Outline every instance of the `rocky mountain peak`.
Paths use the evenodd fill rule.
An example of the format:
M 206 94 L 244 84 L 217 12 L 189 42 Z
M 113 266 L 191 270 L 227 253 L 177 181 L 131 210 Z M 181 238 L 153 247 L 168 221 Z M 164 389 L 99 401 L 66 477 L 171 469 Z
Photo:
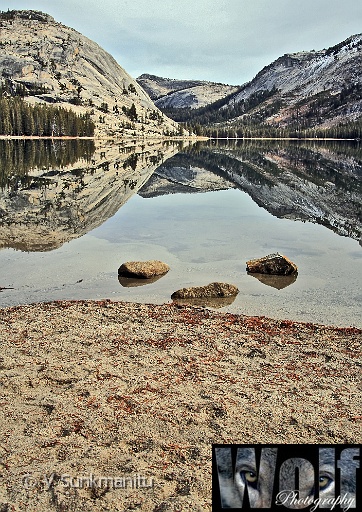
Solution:
M 104 50 L 96 43 L 73 29 L 56 22 L 50 15 L 37 11 L 18 10 L 0 13 L 0 82 L 6 80 L 15 86 L 25 88 L 27 101 L 31 103 L 48 102 L 62 105 L 81 113 L 90 112 L 100 133 L 109 135 L 122 134 L 130 135 L 141 132 L 146 135 L 161 135 L 167 133 L 177 133 L 179 126 L 160 112 L 137 82 Z
M 263 89 L 268 91 L 274 86 L 283 93 L 294 89 L 299 96 L 306 94 L 315 94 L 328 89 L 339 91 L 348 82 L 355 79 L 359 80 L 362 57 L 362 33 L 350 37 L 344 41 L 327 49 L 306 51 L 285 54 L 261 70 L 252 81 L 245 85 L 239 99 L 249 95 L 251 90 Z
M 31 20 L 35 20 L 41 22 L 51 22 L 55 23 L 55 19 L 51 16 L 47 14 L 40 11 L 34 10 L 10 10 L 6 11 L 0 12 L 0 20 L 11 20 L 16 18 L 20 19 Z
M 266 66 L 250 81 L 237 87 L 204 81 L 199 86 L 186 81 L 178 81 L 147 75 L 143 75 L 137 79 L 154 99 L 156 105 L 168 115 L 177 121 L 184 122 L 194 127 L 195 132 L 217 138 L 228 137 L 272 136 L 281 137 L 328 137 L 361 138 L 362 116 L 362 34 L 355 34 L 328 49 L 304 51 L 284 54 Z

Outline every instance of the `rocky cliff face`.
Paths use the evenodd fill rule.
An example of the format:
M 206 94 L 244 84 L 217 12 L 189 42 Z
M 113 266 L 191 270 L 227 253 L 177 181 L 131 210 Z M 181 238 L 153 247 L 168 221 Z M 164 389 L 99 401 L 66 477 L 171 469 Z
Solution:
M 27 93 L 26 100 L 30 102 L 47 102 L 59 104 L 80 112 L 90 112 L 98 128 L 98 133 L 110 135 L 122 133 L 126 135 L 137 133 L 148 135 L 159 135 L 165 132 L 177 132 L 178 128 L 177 124 L 171 121 L 158 110 L 145 92 L 129 74 L 105 51 L 98 45 L 73 29 L 56 22 L 51 16 L 37 11 L 10 11 L 0 13 L 0 81 L 6 81 L 15 87 L 20 85 L 24 86 Z M 135 104 L 136 116 L 130 116 L 126 112 Z
M 240 91 L 230 100 L 229 105 L 241 102 L 259 91 L 269 91 L 276 90 L 276 94 L 259 108 L 259 112 L 267 106 L 273 106 L 277 100 L 280 104 L 277 111 L 265 116 L 264 120 L 271 123 L 288 124 L 291 120 L 295 121 L 296 117 L 314 116 L 317 124 L 333 125 L 340 121 L 355 120 L 362 115 L 362 33 L 351 37 L 336 46 L 319 51 L 302 52 L 284 55 L 259 72 L 251 82 L 244 85 Z M 334 106 L 329 116 L 326 107 Z
M 230 85 L 205 81 L 179 80 L 159 77 L 147 74 L 144 74 L 137 78 L 137 81 L 149 95 L 160 109 L 179 108 L 189 108 L 193 109 L 205 106 L 229 95 L 237 91 L 239 87 Z
M 298 98 L 316 94 L 328 90 L 332 93 L 337 93 L 349 83 L 356 84 L 361 82 L 362 50 L 362 33 L 351 37 L 336 46 L 319 51 L 314 51 L 286 54 L 261 70 L 252 81 L 245 85 L 235 97 L 235 102 L 248 97 L 253 93 L 260 90 L 269 90 L 276 88 L 282 94 L 293 94 Z

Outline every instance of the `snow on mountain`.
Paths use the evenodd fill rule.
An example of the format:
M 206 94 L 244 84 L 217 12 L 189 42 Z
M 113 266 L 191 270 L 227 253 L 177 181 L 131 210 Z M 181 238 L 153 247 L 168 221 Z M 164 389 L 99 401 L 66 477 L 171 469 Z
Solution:
M 362 34 L 351 37 L 339 44 L 326 50 L 286 54 L 261 70 L 252 81 L 244 85 L 242 89 L 232 100 L 236 102 L 246 98 L 256 91 L 278 89 L 281 94 L 289 94 L 293 92 L 296 97 L 314 95 L 326 90 L 337 93 L 348 83 L 361 83 L 362 51 Z

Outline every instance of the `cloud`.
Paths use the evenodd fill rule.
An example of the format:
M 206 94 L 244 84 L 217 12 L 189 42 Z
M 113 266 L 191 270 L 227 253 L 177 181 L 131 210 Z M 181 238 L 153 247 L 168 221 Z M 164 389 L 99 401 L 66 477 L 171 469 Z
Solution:
M 130 74 L 135 77 L 144 72 L 179 78 L 205 79 L 236 84 L 241 84 L 251 79 L 264 66 L 285 53 L 329 47 L 360 31 L 360 21 L 362 17 L 362 3 L 354 0 L 253 0 L 162 0 L 65 0 L 61 2 L 48 0 L 8 0 L 7 7 L 35 9 L 47 12 L 61 22 L 74 28 L 95 41 L 111 53 Z

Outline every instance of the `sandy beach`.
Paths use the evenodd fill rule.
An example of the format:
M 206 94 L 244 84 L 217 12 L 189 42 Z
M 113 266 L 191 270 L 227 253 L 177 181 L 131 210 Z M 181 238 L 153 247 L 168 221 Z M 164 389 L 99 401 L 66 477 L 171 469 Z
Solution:
M 188 306 L 135 304 L 106 301 L 57 302 L 0 309 L 0 333 L 2 348 L 0 359 L 0 433 L 0 511 L 50 511 L 206 511 L 211 510 L 211 443 L 361 443 L 361 347 L 362 331 L 354 328 L 338 328 L 222 313 Z

